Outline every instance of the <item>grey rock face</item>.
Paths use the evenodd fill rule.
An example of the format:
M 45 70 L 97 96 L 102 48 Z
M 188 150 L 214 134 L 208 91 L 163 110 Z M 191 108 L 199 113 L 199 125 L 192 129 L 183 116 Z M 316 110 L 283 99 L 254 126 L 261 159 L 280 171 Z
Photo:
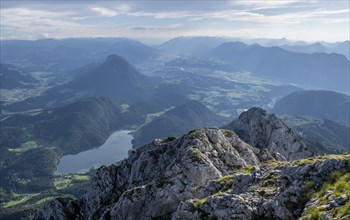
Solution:
M 90 188 L 83 198 L 77 201 L 80 207 L 81 215 L 85 218 L 94 218 L 104 216 L 114 219 L 149 219 L 161 216 L 170 217 L 180 202 L 191 198 L 202 197 L 205 188 L 210 180 L 216 179 L 228 174 L 234 170 L 249 165 L 255 165 L 260 162 L 257 156 L 259 150 L 241 141 L 236 134 L 230 131 L 215 128 L 193 131 L 179 139 L 171 142 L 163 142 L 159 140 L 135 150 L 131 153 L 129 158 L 111 166 L 99 168 L 92 179 Z M 50 216 L 55 218 L 48 209 L 43 209 L 42 216 L 46 219 Z
M 38 218 L 43 219 L 50 219 L 53 217 L 58 220 L 74 219 L 78 220 L 82 220 L 84 219 L 80 214 L 80 206 L 73 200 L 69 198 L 57 198 L 47 203 L 42 209 Z
M 323 161 L 304 165 L 292 164 L 283 165 L 283 163 L 277 166 L 273 165 L 262 164 L 261 168 L 254 169 L 248 174 L 237 173 L 233 176 L 224 180 L 228 183 L 233 182 L 231 190 L 224 190 L 217 188 L 218 191 L 209 196 L 197 200 L 191 199 L 181 203 L 178 207 L 176 212 L 172 216 L 173 219 L 267 219 L 296 219 L 303 215 L 304 210 L 314 204 L 307 194 L 310 189 L 307 183 L 312 181 L 315 185 L 319 187 L 328 180 L 332 172 L 346 169 L 350 171 L 349 162 L 349 158 L 343 160 L 333 159 L 327 159 Z M 338 206 L 344 205 L 347 199 L 343 196 L 339 196 L 329 202 L 330 208 Z M 222 178 L 217 181 L 222 181 Z
M 232 186 L 232 192 L 236 194 L 239 194 L 245 192 L 249 189 L 250 185 L 253 184 L 255 179 L 253 175 L 249 173 L 250 174 L 246 174 L 239 173 L 235 174 L 234 179 Z
M 301 140 L 299 136 L 295 133 L 274 114 L 268 114 L 265 110 L 258 108 L 252 108 L 247 111 L 242 113 L 238 118 L 225 127 L 235 132 L 242 140 L 251 145 L 260 149 L 262 148 L 266 148 L 280 160 L 294 160 L 309 157 L 313 155 L 303 142 Z

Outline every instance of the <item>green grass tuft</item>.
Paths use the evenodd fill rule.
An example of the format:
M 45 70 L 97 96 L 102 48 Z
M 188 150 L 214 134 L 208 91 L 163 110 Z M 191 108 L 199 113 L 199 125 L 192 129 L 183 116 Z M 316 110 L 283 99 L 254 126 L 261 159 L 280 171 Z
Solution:
M 55 198 L 56 197 L 49 196 L 51 197 L 47 197 L 39 200 L 35 202 L 35 205 L 40 205 Z
M 321 215 L 321 213 L 317 207 L 309 207 L 306 211 L 307 214 L 306 219 L 315 220 L 319 220 Z
M 350 214 L 350 201 L 348 201 L 344 206 L 336 208 L 335 211 L 335 213 L 336 219 L 340 219 L 346 216 L 349 216 Z
M 57 190 L 61 190 L 66 188 L 72 185 L 72 180 L 70 179 L 58 179 L 54 181 L 54 185 Z
M 87 181 L 91 178 L 87 175 L 74 175 L 74 179 L 80 181 Z
M 193 129 L 195 130 L 191 130 L 189 133 L 188 139 L 190 140 L 194 140 L 199 133 L 200 135 L 201 130 L 199 129 Z
M 247 165 L 249 166 L 246 166 L 242 168 L 237 172 L 240 172 L 246 174 L 251 173 L 254 168 L 255 167 L 251 165 Z
M 196 207 L 197 205 L 197 207 L 202 205 L 206 203 L 207 202 L 207 198 L 202 198 L 204 199 L 193 200 L 192 202 Z
M 320 198 L 324 196 L 325 196 L 326 192 L 329 191 L 333 191 L 334 196 L 336 196 L 345 195 L 348 200 L 350 197 L 350 173 L 349 173 L 345 171 L 341 172 L 336 171 L 331 174 L 331 176 L 330 181 L 327 182 L 323 184 L 321 188 L 318 192 L 314 193 L 312 197 L 316 198 Z
M 36 196 L 40 194 L 41 193 L 37 193 L 35 194 L 25 194 L 22 196 L 24 197 L 20 196 L 21 198 L 18 200 L 10 201 L 3 206 L 3 208 L 7 208 L 21 204 L 25 203 L 26 202 Z
M 228 180 L 233 179 L 234 175 L 235 174 L 230 174 L 232 175 L 228 175 L 220 177 L 217 181 L 220 182 L 224 182 L 225 181 L 226 182 Z
M 191 158 L 195 161 L 202 161 L 202 155 L 201 151 L 197 149 L 193 149 L 191 153 Z

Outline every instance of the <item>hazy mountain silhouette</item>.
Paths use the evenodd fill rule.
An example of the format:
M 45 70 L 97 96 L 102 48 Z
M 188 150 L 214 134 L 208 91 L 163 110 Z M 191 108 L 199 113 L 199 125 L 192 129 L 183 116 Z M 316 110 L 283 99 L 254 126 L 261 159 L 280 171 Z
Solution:
M 182 54 L 199 55 L 211 49 L 216 47 L 222 43 L 228 41 L 224 39 L 217 37 L 178 37 L 169 40 L 160 45 L 156 47 L 160 49 L 167 54 L 174 55 L 178 54 Z
M 248 71 L 260 76 L 291 83 L 296 83 L 304 86 L 315 87 L 334 90 L 349 93 L 349 69 L 350 63 L 345 56 L 337 54 L 315 53 L 311 54 L 297 53 L 285 50 L 278 47 L 265 47 L 255 44 L 249 46 L 240 42 L 230 42 L 228 43 L 224 43 L 211 51 L 208 56 L 214 57 L 226 61 L 233 67 Z
M 336 53 L 341 54 L 345 56 L 349 59 L 350 59 L 349 51 L 350 45 L 350 41 L 345 41 L 339 43 L 335 45 L 326 46 L 318 42 L 316 43 L 305 45 L 282 45 L 281 48 L 291 51 L 305 53 Z
M 21 66 L 26 66 L 27 70 L 46 71 L 57 73 L 68 71 L 90 63 L 102 62 L 109 54 L 122 54 L 125 59 L 134 64 L 150 60 L 158 56 L 158 50 L 135 40 L 124 38 L 84 38 L 68 39 L 70 38 L 58 40 L 54 39 L 44 39 L 32 41 L 20 40 L 5 40 L 1 41 L 1 58 L 2 62 L 14 64 Z
M 331 91 L 298 91 L 286 96 L 280 100 L 276 102 L 276 103 L 272 111 L 278 114 L 286 114 L 300 116 L 310 116 L 322 119 L 328 119 L 334 121 L 341 122 L 349 124 L 350 110 L 349 96 Z
M 316 43 L 305 45 L 285 45 L 279 46 L 282 48 L 286 50 L 293 51 L 293 52 L 306 53 L 317 53 L 315 52 L 322 53 L 327 53 L 327 49 L 330 49 L 325 46 L 318 42 Z
M 335 53 L 339 53 L 345 55 L 349 60 L 350 58 L 350 41 L 348 40 L 346 41 L 344 41 L 337 44 L 331 48 Z

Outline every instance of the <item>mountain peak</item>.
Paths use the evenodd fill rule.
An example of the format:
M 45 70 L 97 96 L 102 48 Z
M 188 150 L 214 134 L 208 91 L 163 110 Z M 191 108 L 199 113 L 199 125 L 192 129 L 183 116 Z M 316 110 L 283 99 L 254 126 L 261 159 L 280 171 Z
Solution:
M 239 117 L 239 118 L 246 117 L 248 116 L 249 118 L 253 116 L 266 116 L 267 114 L 266 110 L 263 109 L 258 107 L 253 107 L 248 110 L 242 113 Z
M 110 55 L 104 62 L 89 70 L 85 74 L 66 85 L 66 87 L 70 87 L 76 91 L 87 91 L 90 96 L 102 96 L 115 97 L 123 100 L 127 100 L 131 102 L 143 100 L 145 96 L 148 92 L 146 90 L 146 86 L 148 89 L 149 82 L 147 77 L 138 72 L 136 68 L 125 59 L 117 55 Z
M 101 73 L 105 73 L 113 75 L 135 75 L 137 71 L 135 67 L 131 64 L 124 58 L 118 55 L 114 54 L 110 55 L 109 55 L 103 63 L 98 67 L 99 69 L 99 74 Z
M 278 157 L 282 160 L 294 160 L 312 156 L 313 153 L 309 150 L 299 136 L 295 133 L 274 114 L 269 114 L 264 110 L 260 108 L 252 108 L 247 111 L 242 113 L 238 118 L 225 127 L 233 131 L 244 141 L 250 144 L 254 147 L 261 148 L 267 148 L 272 153 L 279 155 Z
M 120 56 L 115 54 L 111 54 L 113 55 L 109 55 L 103 64 L 111 65 L 109 64 L 119 65 L 123 64 L 126 65 L 130 65 L 127 60 Z

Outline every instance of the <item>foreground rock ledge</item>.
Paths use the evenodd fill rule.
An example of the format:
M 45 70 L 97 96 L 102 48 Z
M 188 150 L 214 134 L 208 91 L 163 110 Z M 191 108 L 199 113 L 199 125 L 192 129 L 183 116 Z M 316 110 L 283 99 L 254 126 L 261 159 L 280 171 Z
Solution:
M 83 197 L 77 200 L 66 198 L 58 198 L 46 203 L 35 218 L 40 219 L 172 219 L 257 219 L 261 218 L 280 219 L 294 219 L 307 214 L 304 209 L 310 199 L 307 194 L 308 187 L 320 188 L 334 171 L 350 170 L 350 156 L 332 156 L 314 159 L 307 159 L 290 162 L 279 162 L 265 149 L 257 149 L 240 140 L 234 132 L 216 128 L 193 131 L 179 139 L 158 140 L 130 152 L 129 158 L 110 166 L 103 166 L 97 170 L 91 181 L 90 187 Z M 345 198 L 341 205 L 348 203 L 349 198 Z

